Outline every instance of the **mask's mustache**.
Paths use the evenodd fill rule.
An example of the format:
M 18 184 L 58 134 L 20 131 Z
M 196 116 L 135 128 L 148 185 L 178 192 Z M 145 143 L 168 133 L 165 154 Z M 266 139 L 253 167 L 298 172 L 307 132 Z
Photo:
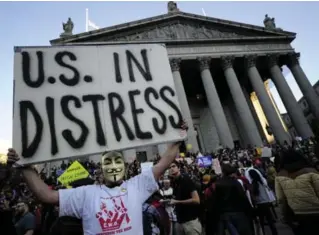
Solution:
M 109 174 L 115 173 L 119 173 L 123 171 L 122 170 L 121 168 L 114 168 L 112 169 L 108 169 L 106 172 Z

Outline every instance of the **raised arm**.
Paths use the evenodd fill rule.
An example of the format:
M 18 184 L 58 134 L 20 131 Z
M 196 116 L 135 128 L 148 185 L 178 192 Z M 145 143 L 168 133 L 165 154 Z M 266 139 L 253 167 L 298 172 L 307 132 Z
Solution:
M 174 161 L 179 151 L 179 149 L 181 142 L 177 142 L 175 143 L 170 145 L 166 151 L 161 157 L 161 158 L 157 164 L 153 167 L 153 172 L 155 180 L 158 181 L 161 175 L 163 175 L 165 171 L 169 168 L 170 164 Z M 181 126 L 182 131 L 183 130 L 187 130 L 188 128 L 187 124 L 184 121 Z
M 58 191 L 52 190 L 49 189 L 48 185 L 47 185 L 40 179 L 36 173 L 31 167 L 27 167 L 22 169 L 22 173 L 27 184 L 30 190 L 39 200 L 45 203 L 52 204 L 58 204 L 59 202 L 59 196 Z M 18 155 L 14 149 L 9 149 L 7 156 L 8 156 L 8 164 L 12 164 L 18 161 L 19 159 Z
M 166 151 L 161 157 L 161 158 L 157 164 L 152 168 L 155 180 L 158 181 L 159 179 L 169 167 L 170 165 L 175 159 L 178 153 L 180 145 L 180 142 L 176 142 L 178 143 L 171 144 Z

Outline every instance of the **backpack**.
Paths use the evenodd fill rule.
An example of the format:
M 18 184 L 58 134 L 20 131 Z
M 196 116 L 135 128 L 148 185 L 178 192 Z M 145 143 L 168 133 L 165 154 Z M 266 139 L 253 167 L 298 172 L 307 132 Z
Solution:
M 143 212 L 142 216 L 143 220 L 143 234 L 146 235 L 160 235 L 161 233 L 160 227 L 160 223 L 158 220 L 158 216 L 151 212 L 151 209 L 154 209 L 154 212 L 157 212 L 155 208 L 150 204 L 145 204 L 143 207 Z

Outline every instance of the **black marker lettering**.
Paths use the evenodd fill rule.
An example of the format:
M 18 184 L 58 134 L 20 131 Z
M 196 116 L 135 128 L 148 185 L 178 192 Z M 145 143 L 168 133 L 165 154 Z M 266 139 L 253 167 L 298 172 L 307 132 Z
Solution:
M 174 109 L 178 116 L 178 120 L 176 123 L 173 116 L 171 114 L 168 118 L 173 128 L 180 128 L 181 125 L 183 120 L 182 117 L 181 113 L 179 109 L 176 104 L 169 99 L 165 94 L 166 91 L 168 91 L 174 98 L 175 94 L 175 93 L 173 89 L 172 88 L 168 86 L 165 86 L 161 88 L 160 93 L 161 98 L 173 109 Z
M 55 61 L 62 67 L 64 67 L 70 69 L 74 74 L 73 78 L 68 78 L 63 74 L 60 75 L 59 78 L 62 83 L 68 86 L 74 86 L 78 84 L 80 79 L 80 75 L 78 70 L 74 67 L 64 62 L 63 59 L 66 55 L 71 61 L 75 61 L 77 60 L 76 56 L 72 53 L 68 51 L 61 51 L 63 52 L 58 52 L 55 57 Z
M 144 94 L 144 98 L 149 107 L 153 110 L 156 111 L 161 118 L 163 123 L 162 127 L 159 127 L 159 123 L 157 119 L 156 118 L 152 118 L 152 122 L 155 130 L 158 134 L 164 134 L 167 128 L 167 121 L 166 117 L 163 112 L 153 105 L 150 100 L 151 93 L 156 100 L 159 99 L 159 96 L 157 92 L 154 88 L 150 87 L 149 87 L 145 90 Z
M 22 140 L 21 138 L 22 146 L 22 157 L 26 158 L 30 158 L 34 155 L 37 150 L 42 138 L 43 130 L 43 122 L 41 117 L 34 105 L 31 101 L 21 101 L 19 102 L 20 108 L 20 116 L 21 130 L 21 134 Z M 35 121 L 36 129 L 35 136 L 32 141 L 30 145 L 28 145 L 29 140 L 28 131 L 28 109 L 31 113 Z
M 51 138 L 51 154 L 54 155 L 58 152 L 57 140 L 56 136 L 55 123 L 55 114 L 54 103 L 54 99 L 51 97 L 46 97 L 46 109 L 48 120 L 50 132 Z
M 41 51 L 37 51 L 36 53 L 38 61 L 38 77 L 34 82 L 31 78 L 30 65 L 30 56 L 28 52 L 22 52 L 22 73 L 23 79 L 26 85 L 33 88 L 37 88 L 41 86 L 43 83 L 45 79 L 44 68 L 43 56 L 43 52 Z
M 125 112 L 125 108 L 124 103 L 120 95 L 114 92 L 112 92 L 108 94 L 108 98 L 110 113 L 113 129 L 115 136 L 117 141 L 120 141 L 122 137 L 119 126 L 118 121 L 119 119 L 124 127 L 129 140 L 134 140 L 135 137 L 133 133 L 125 119 L 124 120 L 123 113 Z M 118 106 L 116 109 L 114 103 L 116 99 L 118 102 Z
M 88 136 L 89 132 L 89 131 L 86 125 L 80 120 L 73 115 L 70 111 L 69 106 L 69 101 L 73 101 L 76 108 L 81 108 L 82 106 L 79 99 L 77 97 L 70 95 L 66 95 L 61 98 L 61 104 L 62 112 L 66 118 L 75 123 L 79 125 L 82 131 L 80 136 L 76 141 L 74 138 L 71 131 L 68 129 L 62 131 L 62 135 L 69 145 L 77 149 L 83 147 Z
M 114 65 L 115 73 L 116 81 L 117 83 L 121 83 L 122 82 L 122 78 L 120 68 L 119 61 L 119 57 L 118 53 L 114 52 L 116 53 L 113 53 Z
M 86 102 L 90 101 L 92 104 L 94 115 L 96 131 L 96 139 L 97 143 L 101 146 L 105 146 L 106 144 L 106 142 L 103 129 L 102 127 L 100 115 L 99 110 L 98 102 L 101 101 L 105 100 L 105 97 L 101 95 L 86 95 L 84 96 L 83 97 L 83 101 Z
M 140 139 L 152 139 L 152 135 L 151 132 L 144 132 L 142 131 L 138 121 L 138 114 L 143 114 L 144 112 L 145 111 L 141 108 L 137 109 L 136 104 L 134 97 L 137 95 L 140 95 L 141 92 L 138 90 L 134 90 L 128 92 L 131 108 L 131 112 L 133 117 L 133 121 L 135 129 L 136 137 Z
M 145 71 L 139 62 L 133 54 L 133 53 L 128 50 L 126 50 L 127 65 L 128 67 L 129 74 L 130 80 L 131 82 L 135 82 L 135 76 L 134 74 L 132 62 L 134 62 L 134 63 L 138 69 L 145 79 L 147 81 L 152 81 L 152 76 L 150 72 L 150 69 L 147 55 L 147 51 L 146 49 L 142 49 L 141 52 L 142 57 L 145 69 Z

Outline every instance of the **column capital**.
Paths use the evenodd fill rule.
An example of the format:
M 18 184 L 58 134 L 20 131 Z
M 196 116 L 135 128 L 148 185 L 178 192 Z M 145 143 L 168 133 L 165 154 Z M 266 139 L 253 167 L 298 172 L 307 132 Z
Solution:
M 246 55 L 244 56 L 245 60 L 245 64 L 247 68 L 255 67 L 256 65 L 256 61 L 258 57 L 257 55 Z
M 234 56 L 222 56 L 221 59 L 221 63 L 223 70 L 225 70 L 229 68 L 232 68 L 233 64 L 233 62 L 235 58 Z
M 287 54 L 288 59 L 287 62 L 287 66 L 290 68 L 296 65 L 300 65 L 299 64 L 300 53 L 292 52 Z
M 211 57 L 198 57 L 197 60 L 199 63 L 200 71 L 202 71 L 206 69 L 210 69 L 211 59 Z
M 268 54 L 266 55 L 269 68 L 274 67 L 272 66 L 278 65 L 279 54 Z
M 177 71 L 181 70 L 180 69 L 181 58 L 173 58 L 169 59 L 169 60 L 172 72 Z

